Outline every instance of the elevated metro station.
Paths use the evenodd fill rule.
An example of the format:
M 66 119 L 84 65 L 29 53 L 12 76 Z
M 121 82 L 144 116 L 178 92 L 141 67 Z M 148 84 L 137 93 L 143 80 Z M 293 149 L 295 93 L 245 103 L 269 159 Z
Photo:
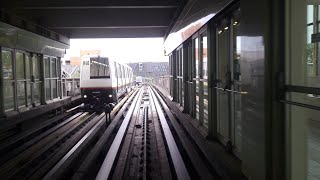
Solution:
M 277 180 L 320 180 L 320 55 L 319 50 L 320 34 L 320 2 L 310 0 L 172 0 L 118 1 L 114 0 L 102 1 L 95 0 L 49 1 L 32 0 L 28 1 L 11 0 L 1 3 L 0 14 L 0 160 L 0 179 L 222 179 Z M 70 45 L 70 39 L 83 38 L 142 38 L 146 37 L 163 37 L 164 54 L 169 57 L 170 74 L 153 78 L 151 82 L 130 92 L 110 113 L 97 114 L 75 110 L 83 103 L 84 93 L 81 94 L 79 78 L 66 78 L 61 76 L 61 61 Z M 64 128 L 54 139 L 59 140 L 59 134 L 67 133 L 84 136 L 75 138 L 64 146 L 65 150 L 54 149 L 55 145 L 40 145 L 40 140 L 50 139 L 48 130 Z M 72 121 L 88 130 L 71 132 L 71 128 L 80 129 L 67 124 Z M 93 137 L 90 141 L 81 137 Z M 30 145 L 39 140 L 39 145 Z M 69 142 L 61 137 L 62 142 Z M 44 159 L 51 157 L 52 161 Z

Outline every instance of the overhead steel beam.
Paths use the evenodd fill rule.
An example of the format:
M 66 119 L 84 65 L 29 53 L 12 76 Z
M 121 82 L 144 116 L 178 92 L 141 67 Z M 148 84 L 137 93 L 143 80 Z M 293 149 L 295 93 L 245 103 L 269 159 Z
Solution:
M 64 10 L 60 9 L 40 10 L 22 10 L 14 12 L 19 16 L 27 17 L 33 21 L 46 27 L 60 28 L 61 27 L 105 27 L 112 26 L 110 27 L 125 26 L 168 26 L 174 13 L 174 9 L 146 9 L 141 9 L 72 9 Z
M 163 37 L 164 34 L 167 28 L 165 27 L 161 27 L 157 28 L 122 28 L 118 29 L 102 28 L 86 28 L 78 29 L 80 28 L 72 29 L 55 29 L 55 31 L 61 34 L 63 34 L 69 37 L 70 38 L 134 38 L 155 37 Z
M 154 28 L 165 28 L 169 26 L 110 26 L 104 27 L 98 26 L 100 27 L 48 27 L 51 29 L 137 29 Z
M 86 7 L 82 6 L 78 6 L 60 7 L 24 7 L 12 8 L 10 9 L 17 10 L 21 9 L 24 10 L 44 10 L 61 9 L 65 10 L 76 9 L 157 9 L 174 8 L 178 8 L 178 6 L 174 5 L 169 6 L 171 5 L 162 6 L 158 5 L 159 6 L 88 6 Z
M 53 1 L 39 0 L 32 0 L 26 1 L 14 0 L 10 0 L 12 1 L 7 1 L 3 3 L 2 2 L 2 7 L 82 7 L 103 6 L 178 6 L 181 0 L 127 0 L 93 0 L 87 1 L 89 0 L 64 0 L 66 1 L 60 0 Z

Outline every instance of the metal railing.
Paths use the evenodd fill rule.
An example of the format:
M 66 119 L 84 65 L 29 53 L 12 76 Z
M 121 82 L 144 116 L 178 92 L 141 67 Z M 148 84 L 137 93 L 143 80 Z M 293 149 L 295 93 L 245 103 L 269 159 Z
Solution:
M 62 78 L 62 97 L 70 96 L 72 97 L 77 96 L 81 94 L 80 87 L 80 78 Z

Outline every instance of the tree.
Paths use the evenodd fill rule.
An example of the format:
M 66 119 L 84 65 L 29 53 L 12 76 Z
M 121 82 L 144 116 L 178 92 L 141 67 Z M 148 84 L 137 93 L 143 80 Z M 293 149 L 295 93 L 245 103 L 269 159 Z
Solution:
M 314 46 L 313 43 L 308 43 L 306 49 L 307 64 L 308 63 L 313 63 L 313 50 Z

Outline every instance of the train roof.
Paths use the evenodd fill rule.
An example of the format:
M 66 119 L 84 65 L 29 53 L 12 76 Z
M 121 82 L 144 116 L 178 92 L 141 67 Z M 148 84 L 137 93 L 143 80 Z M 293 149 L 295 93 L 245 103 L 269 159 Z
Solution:
M 131 67 L 124 63 L 118 62 L 120 61 L 114 60 L 114 59 L 107 56 L 93 55 L 85 55 L 83 56 L 82 56 L 81 60 L 82 62 L 84 58 L 92 58 L 97 57 L 108 58 L 108 59 L 117 63 L 126 67 L 130 69 L 133 69 Z

